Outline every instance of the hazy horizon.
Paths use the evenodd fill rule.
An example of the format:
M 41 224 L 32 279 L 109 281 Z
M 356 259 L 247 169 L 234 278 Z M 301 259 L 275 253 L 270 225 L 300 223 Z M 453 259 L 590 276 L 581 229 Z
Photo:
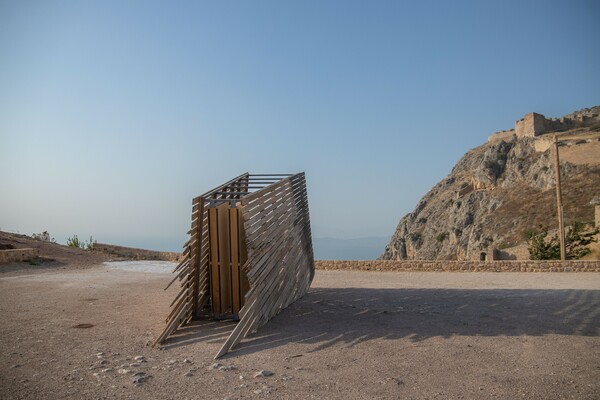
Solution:
M 382 254 L 392 235 L 381 237 L 341 238 L 323 237 L 313 237 L 313 248 L 315 259 L 328 260 L 368 260 L 375 259 Z M 77 235 L 78 238 L 86 243 L 91 240 L 101 243 L 158 251 L 175 252 L 181 252 L 185 242 L 180 242 L 178 237 L 134 237 L 124 238 L 116 236 L 106 236 L 102 237 Z M 66 245 L 68 238 L 73 237 L 73 235 L 55 237 L 52 232 L 48 232 L 55 241 L 60 244 Z M 11 233 L 23 234 L 31 236 L 33 233 L 13 231 L 7 231 Z
M 600 3 L 582 0 L 569 2 L 394 2 L 226 2 L 2 2 L 0 8 L 0 229 L 28 234 L 47 231 L 63 244 L 69 236 L 160 250 L 177 250 L 188 238 L 192 198 L 242 173 L 293 173 L 305 170 L 313 238 L 341 238 L 391 237 L 400 218 L 414 208 L 420 198 L 445 175 L 467 150 L 481 144 L 495 131 L 512 128 L 515 121 L 532 110 L 553 118 L 600 103 L 600 43 Z

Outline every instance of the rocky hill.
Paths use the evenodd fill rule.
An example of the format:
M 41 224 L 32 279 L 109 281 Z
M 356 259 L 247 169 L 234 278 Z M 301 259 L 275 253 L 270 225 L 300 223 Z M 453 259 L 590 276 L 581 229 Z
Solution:
M 556 226 L 555 170 L 553 138 L 556 134 L 560 142 L 561 172 L 565 224 L 594 221 L 594 204 L 600 196 L 600 106 L 575 112 L 559 119 L 546 119 L 541 114 L 530 113 L 516 123 L 517 129 L 500 132 L 491 136 L 488 142 L 467 152 L 459 161 L 448 176 L 433 187 L 419 202 L 413 212 L 403 217 L 380 259 L 389 260 L 422 259 L 473 260 L 492 256 L 501 259 L 522 259 L 528 256 L 524 246 L 524 233 L 541 225 Z M 530 124 L 529 129 L 521 124 Z

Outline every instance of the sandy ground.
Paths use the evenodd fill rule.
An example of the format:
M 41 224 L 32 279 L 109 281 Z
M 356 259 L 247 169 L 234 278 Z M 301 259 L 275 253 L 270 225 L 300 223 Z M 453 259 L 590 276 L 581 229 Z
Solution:
M 162 329 L 170 301 L 175 292 L 162 290 L 171 275 L 109 270 L 105 266 L 45 268 L 15 265 L 0 269 L 0 399 L 235 399 L 239 398 L 314 399 L 491 399 L 599 399 L 600 391 L 600 273 L 418 273 L 318 271 L 309 293 L 241 343 L 233 353 L 218 361 L 222 368 L 211 369 L 212 358 L 234 325 L 226 322 L 198 322 L 159 349 L 149 346 Z M 258 370 L 272 370 L 273 376 L 253 378 Z M 143 362 L 136 362 L 135 356 L 144 356 Z

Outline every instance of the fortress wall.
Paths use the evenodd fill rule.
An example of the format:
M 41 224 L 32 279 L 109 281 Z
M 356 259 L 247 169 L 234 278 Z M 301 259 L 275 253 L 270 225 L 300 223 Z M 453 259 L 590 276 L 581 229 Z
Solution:
M 539 135 L 545 131 L 545 123 L 546 119 L 543 115 L 536 113 L 529 113 L 524 116 L 521 120 L 516 121 L 515 126 L 515 132 L 517 136 L 523 137 L 525 136 L 530 137 L 534 137 Z
M 536 113 L 529 113 L 515 123 L 515 132 L 517 136 L 535 137 L 547 132 L 561 131 L 574 128 L 577 126 L 576 122 L 572 119 L 564 117 L 556 119 L 548 119 L 543 115 Z M 582 122 L 586 117 L 582 116 Z
M 573 128 L 576 126 L 575 122 L 572 120 L 564 117 L 559 119 L 544 119 L 544 132 L 548 132 L 557 131 Z
M 600 272 L 600 261 L 572 261 L 542 261 L 534 260 L 512 261 L 490 261 L 486 262 L 474 261 L 433 261 L 417 260 L 399 261 L 383 260 L 361 261 L 331 260 L 315 260 L 316 269 L 325 270 L 345 270 L 368 271 L 402 271 L 425 272 Z
M 508 130 L 500 131 L 495 133 L 488 137 L 488 142 L 493 142 L 503 140 L 509 140 L 515 135 L 515 131 L 514 129 L 510 129 Z

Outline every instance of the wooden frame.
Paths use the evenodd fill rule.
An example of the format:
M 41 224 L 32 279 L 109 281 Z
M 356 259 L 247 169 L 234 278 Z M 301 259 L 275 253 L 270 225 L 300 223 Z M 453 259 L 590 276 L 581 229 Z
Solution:
M 283 309 L 306 293 L 314 276 L 314 263 L 306 187 L 304 173 L 292 175 L 271 174 L 267 175 L 253 175 L 246 173 L 194 199 L 192 203 L 192 222 L 189 241 L 184 245 L 184 258 L 174 271 L 176 275 L 167 288 L 178 279 L 181 289 L 171 304 L 172 309 L 166 320 L 167 325 L 155 343 L 163 342 L 180 327 L 197 318 L 206 317 L 217 319 L 231 318 L 240 320 L 215 357 L 219 358 L 237 344 L 249 333 L 255 331 Z

